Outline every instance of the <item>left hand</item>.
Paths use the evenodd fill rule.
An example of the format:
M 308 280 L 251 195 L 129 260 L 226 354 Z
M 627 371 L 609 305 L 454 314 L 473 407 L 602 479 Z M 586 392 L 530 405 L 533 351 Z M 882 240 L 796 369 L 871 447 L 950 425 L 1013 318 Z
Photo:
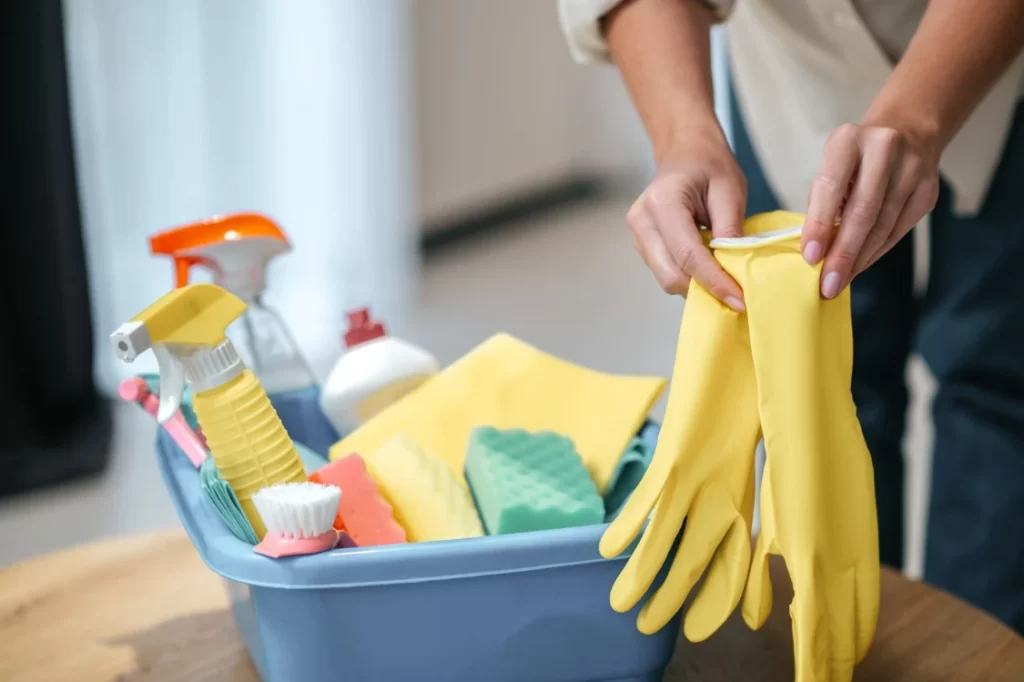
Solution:
M 807 262 L 813 265 L 824 259 L 820 284 L 821 296 L 831 299 L 838 295 L 854 277 L 871 265 L 889 250 L 934 208 L 938 194 L 938 152 L 930 144 L 915 141 L 897 130 L 882 126 L 846 124 L 837 129 L 827 141 L 819 173 L 812 184 L 802 238 L 802 251 Z

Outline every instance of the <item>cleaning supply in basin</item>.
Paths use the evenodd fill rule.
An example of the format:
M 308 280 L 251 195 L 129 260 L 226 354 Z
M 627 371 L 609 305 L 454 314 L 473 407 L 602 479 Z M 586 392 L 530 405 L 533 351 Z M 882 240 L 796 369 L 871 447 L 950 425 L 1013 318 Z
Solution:
M 332 460 L 352 452 L 372 453 L 398 432 L 445 460 L 460 478 L 471 430 L 483 424 L 500 429 L 520 428 L 533 432 L 550 431 L 570 437 L 599 491 L 602 495 L 619 460 L 666 384 L 662 378 L 619 376 L 593 371 L 547 354 L 507 334 L 498 334 L 487 340 L 404 397 L 390 405 L 330 449 Z
M 357 543 L 354 540 L 346 531 L 338 531 L 338 540 L 336 547 L 340 549 L 346 549 L 358 547 Z
M 203 442 L 205 447 L 205 439 L 203 436 L 192 406 L 191 391 L 190 387 L 186 385 L 181 398 L 179 409 L 187 424 Z M 141 373 L 137 375 L 144 380 L 150 392 L 159 400 L 160 378 L 158 373 Z
M 208 456 L 204 441 L 198 437 L 186 421 L 179 408 L 162 426 L 195 466 L 199 468 Z M 156 418 L 158 414 L 159 404 L 159 398 L 151 392 L 147 383 L 142 377 L 134 376 L 123 380 L 119 386 L 118 393 L 123 400 L 139 404 L 147 413 Z
M 320 399 L 321 408 L 340 434 L 348 433 L 435 374 L 439 368 L 437 360 L 426 350 L 401 339 L 388 335 L 383 324 L 372 319 L 367 307 L 347 313 L 349 326 L 344 336 L 345 350 L 333 368 L 324 384 Z
M 617 516 L 623 505 L 636 488 L 648 468 L 656 446 L 660 426 L 652 422 L 648 422 L 641 429 L 639 433 L 631 442 L 613 472 L 608 488 L 603 496 L 606 512 L 605 521 L 611 521 Z
M 366 459 L 368 471 L 377 483 L 381 492 L 393 507 L 396 520 L 406 529 L 408 542 L 421 542 L 479 537 L 484 535 L 480 519 L 469 492 L 453 473 L 445 462 L 399 433 Z
M 246 303 L 217 285 L 203 283 L 172 290 L 111 334 L 110 339 L 118 358 L 128 363 L 150 348 L 156 356 L 161 380 L 158 420 L 164 424 L 178 411 L 186 379 L 190 382 L 193 392 L 193 406 L 220 474 L 233 489 L 249 521 L 260 538 L 265 534 L 265 528 L 251 498 L 260 489 L 276 483 L 305 481 L 306 477 L 301 460 L 259 381 L 244 364 L 225 332 L 228 325 L 245 311 Z
M 551 432 L 531 433 L 519 429 L 503 431 L 490 427 L 479 427 L 472 432 L 465 462 L 466 477 L 475 498 L 488 533 L 494 535 L 598 524 L 603 522 L 605 512 L 602 499 L 569 438 Z
M 297 453 L 303 465 L 304 469 L 308 475 L 318 470 L 327 464 L 328 460 L 319 454 L 313 451 L 298 441 L 293 441 Z
M 342 494 L 341 490 L 335 486 L 308 482 L 275 484 L 260 490 L 253 496 L 253 500 L 267 529 L 267 533 L 259 544 L 254 547 L 255 552 L 273 558 L 317 553 L 334 549 L 338 542 L 338 532 L 332 527 Z
M 406 530 L 395 520 L 391 505 L 381 497 L 374 479 L 368 473 L 364 459 L 354 453 L 330 463 L 310 475 L 309 481 L 335 485 L 344 491 L 336 515 L 334 526 L 337 530 L 347 532 L 360 547 L 406 543 L 407 539 Z
M 265 303 L 266 271 L 271 259 L 290 250 L 292 246 L 278 224 L 262 215 L 251 212 L 217 216 L 200 222 L 173 228 L 150 237 L 151 253 L 172 257 L 174 263 L 176 288 L 188 285 L 192 266 L 200 266 L 212 272 L 214 283 L 246 302 L 247 308 L 240 320 L 232 325 L 230 334 L 244 362 L 250 367 L 262 384 L 285 427 L 291 433 L 302 433 L 304 445 L 324 455 L 339 435 L 316 405 L 320 389 L 313 373 L 288 328 L 276 311 Z
M 221 478 L 215 462 L 212 458 L 207 458 L 199 468 L 200 487 L 217 511 L 227 527 L 236 538 L 251 545 L 256 545 L 260 541 L 244 513 L 238 500 L 230 486 Z

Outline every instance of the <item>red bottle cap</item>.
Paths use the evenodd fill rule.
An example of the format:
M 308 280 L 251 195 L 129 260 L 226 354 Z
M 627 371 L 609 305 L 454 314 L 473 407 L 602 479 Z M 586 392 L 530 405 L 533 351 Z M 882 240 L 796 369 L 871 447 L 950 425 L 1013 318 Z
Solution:
M 349 327 L 344 336 L 345 347 L 349 348 L 385 336 L 386 331 L 382 323 L 372 320 L 368 308 L 362 308 L 346 313 Z

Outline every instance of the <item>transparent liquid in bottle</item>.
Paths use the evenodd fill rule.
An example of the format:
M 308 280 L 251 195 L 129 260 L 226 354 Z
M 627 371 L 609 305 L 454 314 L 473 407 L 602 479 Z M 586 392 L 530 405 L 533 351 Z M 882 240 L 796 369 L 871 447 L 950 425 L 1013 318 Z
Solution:
M 326 455 L 331 445 L 339 439 L 337 432 L 323 414 L 319 406 L 320 387 L 292 336 L 276 311 L 264 305 L 257 296 L 240 319 L 235 322 L 229 332 L 247 367 L 251 368 L 261 383 L 291 438 L 322 455 Z

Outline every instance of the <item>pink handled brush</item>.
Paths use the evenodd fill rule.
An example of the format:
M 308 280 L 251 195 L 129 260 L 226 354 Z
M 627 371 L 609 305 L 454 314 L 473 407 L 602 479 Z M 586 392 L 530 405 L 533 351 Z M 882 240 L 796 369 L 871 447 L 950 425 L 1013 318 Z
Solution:
M 275 484 L 260 490 L 251 498 L 267 529 L 266 535 L 254 548 L 255 552 L 274 558 L 316 553 L 330 550 L 338 547 L 340 534 L 332 525 L 343 493 L 337 486 L 306 482 Z
M 183 451 L 196 468 L 199 468 L 208 455 L 205 444 L 190 427 L 179 409 L 167 422 L 162 425 L 175 442 Z M 123 380 L 118 389 L 119 396 L 126 401 L 139 404 L 144 410 L 156 419 L 159 406 L 159 398 L 151 392 L 145 380 L 140 377 L 136 376 Z

